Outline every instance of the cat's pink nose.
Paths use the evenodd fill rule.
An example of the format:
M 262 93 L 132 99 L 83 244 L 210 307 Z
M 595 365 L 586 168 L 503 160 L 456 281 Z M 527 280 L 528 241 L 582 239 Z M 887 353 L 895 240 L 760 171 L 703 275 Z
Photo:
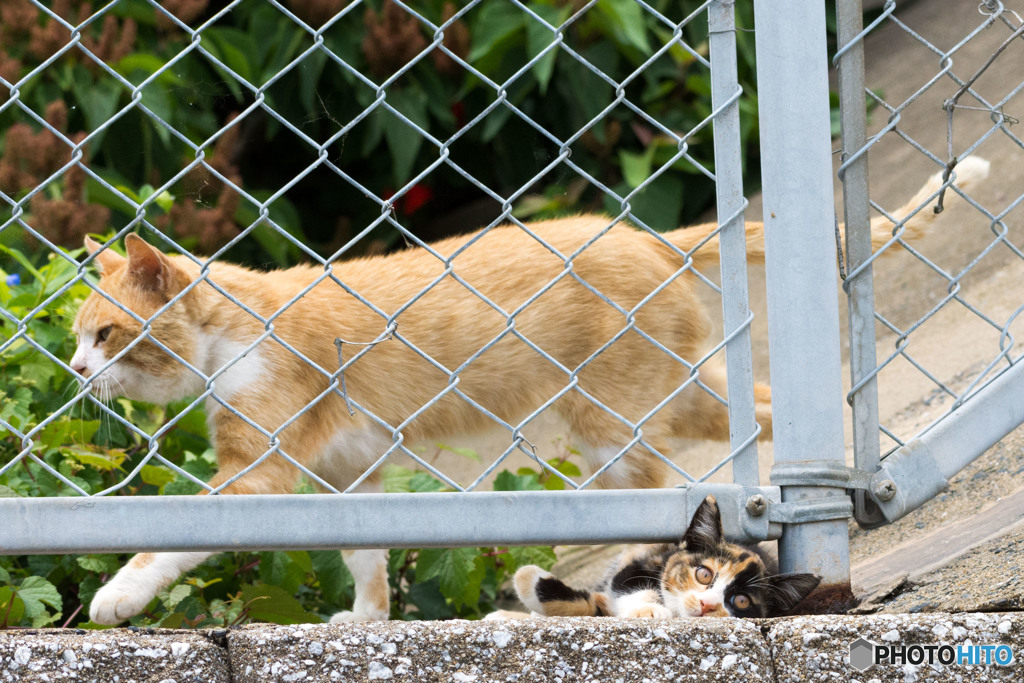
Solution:
M 713 602 L 707 602 L 701 599 L 701 615 L 703 616 L 718 609 L 719 605 Z
M 84 375 L 87 368 L 86 364 L 84 362 L 77 360 L 72 360 L 70 365 L 71 369 L 80 375 Z

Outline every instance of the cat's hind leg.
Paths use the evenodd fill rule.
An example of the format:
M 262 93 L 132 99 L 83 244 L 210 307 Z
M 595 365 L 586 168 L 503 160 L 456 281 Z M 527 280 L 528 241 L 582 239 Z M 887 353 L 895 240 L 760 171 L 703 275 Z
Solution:
M 338 490 L 345 490 L 393 444 L 393 435 L 373 425 L 339 431 L 334 435 L 315 462 L 315 472 Z M 336 613 L 331 618 L 331 623 L 387 620 L 390 615 L 390 598 L 387 563 L 388 551 L 383 549 L 342 550 L 343 561 L 353 578 L 355 595 L 352 609 Z M 373 474 L 355 488 L 357 493 L 378 493 L 382 491 L 378 476 Z
M 330 618 L 331 623 L 365 621 L 380 621 L 389 619 L 390 609 L 390 601 L 387 566 L 387 550 L 382 549 L 342 550 L 343 560 L 353 578 L 355 599 L 351 610 L 336 613 Z
M 525 606 L 532 611 L 543 616 L 607 616 L 611 614 L 608 608 L 608 597 L 603 593 L 594 593 L 571 588 L 545 570 L 535 565 L 527 565 L 517 570 L 513 582 L 518 596 Z

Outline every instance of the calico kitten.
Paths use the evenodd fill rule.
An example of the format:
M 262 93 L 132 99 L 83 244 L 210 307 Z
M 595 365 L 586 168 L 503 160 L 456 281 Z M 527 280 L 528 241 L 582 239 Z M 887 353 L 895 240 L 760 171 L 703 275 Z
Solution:
M 791 610 L 819 584 L 820 577 L 808 573 L 773 574 L 757 551 L 724 540 L 720 513 L 714 497 L 708 496 L 698 508 L 682 540 L 676 545 L 637 546 L 626 551 L 617 561 L 609 578 L 598 592 L 573 589 L 536 565 L 522 567 L 515 573 L 514 584 L 520 600 L 532 611 L 543 616 L 612 616 L 628 618 L 652 618 L 723 616 L 756 618 L 778 616 Z
M 666 465 L 653 451 L 668 453 L 671 437 L 729 440 L 725 372 L 707 363 L 695 378 L 684 362 L 701 357 L 709 324 L 697 292 L 697 278 L 683 267 L 712 268 L 719 258 L 715 222 L 654 236 L 591 214 L 530 224 L 531 234 L 514 225 L 447 239 L 426 248 L 320 266 L 261 272 L 221 262 L 165 254 L 132 233 L 125 238 L 126 256 L 86 238 L 90 259 L 101 271 L 99 287 L 83 304 L 72 327 L 79 343 L 70 366 L 100 398 L 120 396 L 161 404 L 188 397 L 202 397 L 220 469 L 210 484 L 226 494 L 292 493 L 301 473 L 288 459 L 297 461 L 335 488 L 345 490 L 397 444 L 441 440 L 483 428 L 515 424 L 545 403 L 564 420 L 570 440 L 592 470 L 623 454 L 597 482 L 607 488 L 658 487 L 664 483 Z M 203 552 L 139 554 L 95 595 L 89 611 L 93 622 L 113 625 L 140 612 L 160 590 L 211 555 Z M 353 610 L 335 615 L 334 620 L 387 619 L 389 611 L 385 550 L 344 551 L 356 587 Z M 903 221 L 905 239 L 920 235 L 936 215 L 928 208 L 917 210 L 943 183 L 937 174 L 894 217 Z M 350 342 L 380 342 L 358 348 L 344 373 L 346 396 L 339 389 L 336 338 Z M 765 437 L 771 434 L 770 388 L 755 386 L 756 416 Z M 968 157 L 956 169 L 961 188 L 986 176 L 989 163 Z M 764 261 L 763 225 L 749 222 L 746 241 L 750 261 Z M 891 222 L 881 216 L 871 224 L 876 249 L 891 239 Z M 376 470 L 355 490 L 380 491 Z M 622 421 L 643 425 L 644 444 L 634 445 L 633 428 Z

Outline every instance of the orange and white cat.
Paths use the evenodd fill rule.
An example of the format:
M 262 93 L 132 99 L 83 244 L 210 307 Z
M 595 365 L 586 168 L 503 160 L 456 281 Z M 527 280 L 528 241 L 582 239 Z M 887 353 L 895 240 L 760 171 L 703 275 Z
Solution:
M 669 437 L 728 439 L 728 415 L 720 400 L 692 385 L 655 410 L 690 380 L 690 368 L 678 359 L 699 359 L 709 327 L 690 273 L 676 277 L 688 253 L 717 228 L 713 222 L 656 236 L 618 224 L 565 264 L 567 258 L 608 226 L 606 217 L 585 215 L 529 225 L 538 239 L 517 227 L 502 227 L 388 255 L 336 263 L 328 276 L 320 265 L 261 272 L 215 261 L 203 267 L 189 256 L 167 256 L 132 233 L 125 238 L 126 258 L 88 238 L 85 244 L 102 274 L 99 289 L 84 302 L 73 325 L 79 344 L 70 365 L 100 397 L 122 396 L 157 403 L 204 395 L 208 422 L 220 469 L 210 484 L 228 494 L 293 492 L 300 472 L 280 454 L 284 452 L 339 489 L 347 487 L 396 443 L 440 439 L 495 425 L 495 418 L 511 425 L 546 403 L 562 417 L 590 468 L 603 466 L 633 442 L 633 424 L 641 424 L 644 443 L 665 454 Z M 95 595 L 89 612 L 93 621 L 112 625 L 140 612 L 155 594 L 210 555 L 204 552 L 138 554 Z M 335 615 L 334 620 L 386 620 L 389 609 L 385 550 L 355 550 L 342 553 L 356 583 L 353 610 Z M 663 483 L 665 463 L 642 444 L 631 447 L 598 481 L 605 487 L 656 487 Z M 335 339 L 367 343 L 388 338 L 368 348 L 353 347 L 361 356 L 344 373 L 348 399 L 381 421 L 350 411 L 340 390 L 329 390 L 339 370 Z M 966 158 L 956 169 L 960 187 L 986 176 L 988 162 Z M 767 436 L 771 434 L 770 388 L 755 387 L 757 418 Z M 764 260 L 763 229 L 759 223 L 746 224 L 749 259 Z M 716 238 L 691 253 L 696 268 L 713 267 L 719 257 Z M 942 179 L 936 175 L 895 217 L 906 217 L 939 189 Z M 712 367 L 701 366 L 698 381 L 724 398 L 726 378 Z M 907 222 L 907 237 L 916 236 L 935 216 L 927 206 Z M 880 217 L 872 226 L 876 248 L 891 238 L 891 223 Z M 371 475 L 357 489 L 378 491 L 378 479 Z

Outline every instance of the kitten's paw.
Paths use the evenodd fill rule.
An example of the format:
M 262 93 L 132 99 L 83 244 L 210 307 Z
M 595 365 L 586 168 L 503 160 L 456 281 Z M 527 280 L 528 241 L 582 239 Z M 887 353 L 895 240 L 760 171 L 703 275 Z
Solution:
M 673 616 L 671 610 L 663 605 L 649 604 L 639 606 L 623 615 L 626 618 L 644 618 L 667 619 Z
M 101 588 L 94 596 L 90 606 L 89 613 L 90 618 L 94 623 L 106 625 L 115 625 L 141 612 L 146 606 L 153 596 L 141 594 L 137 591 L 125 590 L 115 579 Z
M 347 623 L 377 621 L 387 621 L 389 615 L 385 612 L 380 612 L 374 611 L 370 612 L 358 611 L 346 611 L 335 613 L 330 619 L 330 623 Z

